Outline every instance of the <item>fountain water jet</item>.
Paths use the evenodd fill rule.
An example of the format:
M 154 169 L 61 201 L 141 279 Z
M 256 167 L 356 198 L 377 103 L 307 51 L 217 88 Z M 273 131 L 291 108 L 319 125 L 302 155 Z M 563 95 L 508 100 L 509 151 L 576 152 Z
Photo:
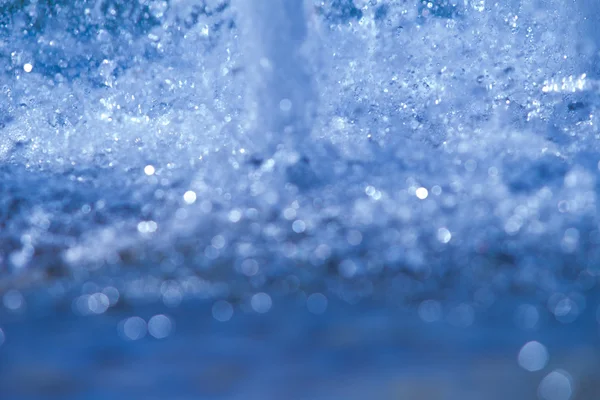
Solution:
M 240 24 L 242 48 L 249 73 L 247 93 L 247 103 L 249 118 L 246 128 L 253 133 L 252 156 L 257 160 L 275 157 L 277 153 L 288 165 L 288 174 L 293 176 L 311 174 L 304 166 L 299 172 L 298 166 L 309 162 L 303 155 L 309 142 L 317 99 L 314 81 L 307 61 L 305 44 L 309 35 L 309 10 L 304 0 L 264 0 L 254 1 L 238 0 L 236 3 Z

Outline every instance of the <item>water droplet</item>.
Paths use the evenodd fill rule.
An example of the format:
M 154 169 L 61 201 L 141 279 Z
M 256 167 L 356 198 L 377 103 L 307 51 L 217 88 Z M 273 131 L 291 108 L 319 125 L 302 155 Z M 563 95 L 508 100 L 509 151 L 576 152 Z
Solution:
M 314 314 L 323 314 L 326 310 L 328 305 L 328 301 L 326 296 L 320 293 L 314 293 L 308 296 L 306 304 L 309 311 Z
M 423 187 L 418 187 L 420 188 L 417 188 L 415 193 L 418 198 L 422 200 L 426 199 L 428 197 L 428 193 L 429 194 L 427 189 Z
M 267 293 L 261 292 L 253 295 L 251 299 L 251 303 L 252 309 L 258 313 L 267 313 L 271 309 L 272 303 L 271 297 Z
M 157 339 L 161 339 L 165 338 L 171 334 L 173 324 L 168 316 L 160 314 L 152 317 L 148 322 L 148 331 L 150 335 Z
M 229 302 L 222 300 L 218 300 L 220 301 L 215 302 L 212 308 L 212 315 L 216 320 L 220 322 L 224 322 L 228 321 L 232 318 L 234 310 L 232 306 Z
M 147 331 L 147 325 L 145 321 L 141 317 L 135 316 L 126 319 L 122 321 L 120 331 L 123 337 L 127 340 L 131 340 L 133 341 L 141 339 L 146 335 Z
M 192 204 L 196 201 L 197 197 L 196 193 L 194 191 L 188 190 L 190 191 L 186 191 L 183 196 L 184 201 L 188 204 Z
M 556 370 L 549 373 L 540 383 L 538 390 L 539 397 L 543 400 L 569 400 L 573 393 L 572 384 L 572 380 L 569 374 L 565 371 L 560 370 Z
M 523 346 L 519 352 L 518 357 L 518 364 L 523 368 L 528 371 L 532 372 L 541 370 L 546 366 L 548 362 L 549 356 L 548 352 L 545 346 L 540 343 L 536 341 L 530 341 Z
M 146 165 L 144 169 L 144 173 L 149 176 L 151 176 L 155 174 L 155 167 L 151 165 Z

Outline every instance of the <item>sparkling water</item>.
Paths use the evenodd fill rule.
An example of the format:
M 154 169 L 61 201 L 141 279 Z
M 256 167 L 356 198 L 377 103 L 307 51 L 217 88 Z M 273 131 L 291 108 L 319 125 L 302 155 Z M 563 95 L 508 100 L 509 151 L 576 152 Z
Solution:
M 598 366 L 598 268 L 600 233 L 597 200 L 600 162 L 599 121 L 600 38 L 596 31 L 600 8 L 594 1 L 376 0 L 125 0 L 30 1 L 0 0 L 0 394 L 7 398 L 119 399 L 134 392 L 145 398 L 419 398 L 428 399 L 513 398 L 558 400 L 595 398 Z

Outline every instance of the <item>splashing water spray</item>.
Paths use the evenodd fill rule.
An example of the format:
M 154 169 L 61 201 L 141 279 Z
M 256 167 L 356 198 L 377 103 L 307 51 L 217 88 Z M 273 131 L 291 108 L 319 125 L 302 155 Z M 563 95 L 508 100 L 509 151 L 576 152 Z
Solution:
M 305 0 L 235 0 L 241 32 L 240 38 L 249 74 L 247 93 L 247 107 L 250 115 L 246 127 L 251 134 L 252 161 L 258 165 L 268 159 L 285 166 L 288 178 L 298 185 L 303 186 L 315 179 L 314 168 L 309 167 L 310 160 L 306 156 L 309 144 L 317 98 L 314 81 L 307 62 L 305 43 L 308 37 L 309 21 L 309 12 Z

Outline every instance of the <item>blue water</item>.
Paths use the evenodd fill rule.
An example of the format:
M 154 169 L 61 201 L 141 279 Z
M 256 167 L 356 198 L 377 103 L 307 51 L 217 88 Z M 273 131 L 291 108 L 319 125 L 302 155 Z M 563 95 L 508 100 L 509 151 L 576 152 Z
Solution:
M 599 9 L 592 1 L 453 1 L 153 0 L 130 2 L 116 0 L 26 1 L 0 0 L 0 398 L 14 399 L 214 399 L 313 399 L 362 398 L 586 400 L 598 397 L 598 264 L 600 236 L 598 205 L 600 158 L 598 107 L 598 40 L 594 23 Z
M 593 398 L 599 359 L 595 350 L 598 344 L 597 329 L 593 316 L 585 314 L 578 321 L 566 326 L 548 320 L 536 332 L 522 332 L 513 326 L 508 304 L 488 310 L 475 325 L 468 328 L 454 326 L 446 322 L 424 323 L 413 313 L 376 304 L 346 305 L 333 303 L 325 314 L 313 316 L 305 308 L 283 300 L 276 303 L 271 312 L 262 316 L 242 314 L 223 324 L 212 319 L 209 305 L 204 302 L 187 302 L 174 309 L 153 304 L 113 311 L 99 317 L 77 317 L 57 305 L 47 306 L 45 311 L 24 316 L 4 316 L 7 339 L 3 349 L 2 386 L 6 398 L 51 398 L 86 399 L 143 397 L 148 398 L 279 398 L 283 396 L 296 399 L 321 398 L 364 398 L 370 396 L 381 398 L 413 397 L 438 399 L 455 398 L 535 398 L 538 382 L 544 376 L 544 372 L 527 372 L 517 365 L 517 355 L 522 344 L 533 339 L 544 343 L 550 354 L 549 368 L 568 368 L 577 383 L 578 398 Z M 157 313 L 165 313 L 176 322 L 176 330 L 168 338 L 159 340 L 149 334 L 136 341 L 124 341 L 117 328 L 121 319 L 136 314 L 148 320 Z

